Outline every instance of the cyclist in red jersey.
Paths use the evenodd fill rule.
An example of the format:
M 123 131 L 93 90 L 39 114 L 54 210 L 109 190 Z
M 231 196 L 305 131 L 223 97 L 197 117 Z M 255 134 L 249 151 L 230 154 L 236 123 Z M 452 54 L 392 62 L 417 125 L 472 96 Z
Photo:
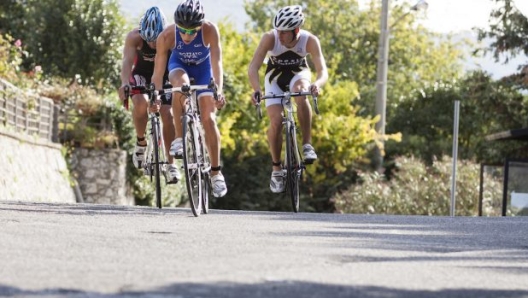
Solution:
M 163 30 L 166 24 L 165 17 L 159 8 L 154 6 L 148 9 L 140 21 L 140 26 L 129 32 L 126 38 L 124 47 L 121 74 L 121 86 L 119 89 L 119 95 L 121 100 L 125 100 L 125 95 L 124 90 L 125 86 L 149 86 L 154 70 L 154 65 L 156 53 L 156 40 L 158 36 Z M 141 168 L 146 159 L 144 154 L 147 144 L 145 137 L 148 115 L 149 102 L 147 94 L 132 94 L 132 101 L 134 105 L 133 114 L 134 124 L 137 136 L 137 141 L 133 155 L 133 163 L 136 168 Z M 171 96 L 162 96 L 160 106 L 152 107 L 156 109 L 159 108 L 163 130 L 163 137 L 165 141 L 165 149 L 169 164 L 167 169 L 168 183 L 176 183 L 181 179 L 181 175 L 177 167 L 173 163 L 173 157 L 169 155 L 170 143 L 174 138 L 175 132 L 171 110 Z M 163 81 L 168 83 L 168 72 L 165 64 L 165 73 Z

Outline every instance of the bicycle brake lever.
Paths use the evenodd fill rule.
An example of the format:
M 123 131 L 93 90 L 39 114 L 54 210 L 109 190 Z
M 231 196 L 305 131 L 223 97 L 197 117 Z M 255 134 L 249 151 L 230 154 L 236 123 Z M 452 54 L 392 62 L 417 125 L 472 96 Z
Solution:
M 262 113 L 260 104 L 259 102 L 256 106 L 257 113 L 259 120 L 262 119 Z
M 127 84 L 124 88 L 125 100 L 124 98 L 123 104 L 126 110 L 129 110 L 129 102 L 130 90 L 130 86 L 128 85 Z
M 256 105 L 256 109 L 259 120 L 262 119 L 261 103 L 261 93 L 257 91 L 254 95 L 257 101 Z
M 313 96 L 314 108 L 315 113 L 318 115 L 320 114 L 318 106 L 318 100 L 317 96 Z
M 214 78 L 211 78 L 209 83 L 208 88 L 212 90 L 215 101 L 218 101 L 218 87 L 215 83 Z

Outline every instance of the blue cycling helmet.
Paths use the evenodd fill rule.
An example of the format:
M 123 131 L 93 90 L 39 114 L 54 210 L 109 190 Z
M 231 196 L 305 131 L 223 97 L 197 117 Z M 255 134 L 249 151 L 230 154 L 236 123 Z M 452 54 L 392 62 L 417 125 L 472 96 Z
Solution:
M 154 42 L 157 38 L 160 33 L 164 30 L 166 23 L 164 15 L 158 7 L 155 6 L 148 9 L 140 21 L 139 27 L 139 31 L 140 35 L 145 41 L 150 42 Z

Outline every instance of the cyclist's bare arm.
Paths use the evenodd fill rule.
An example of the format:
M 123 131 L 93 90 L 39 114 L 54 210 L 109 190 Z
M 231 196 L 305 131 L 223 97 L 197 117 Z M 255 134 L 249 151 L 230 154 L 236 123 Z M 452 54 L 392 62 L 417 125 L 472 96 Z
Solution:
M 222 49 L 220 41 L 220 34 L 218 29 L 216 25 L 208 21 L 204 21 L 203 27 L 204 43 L 208 44 L 210 48 L 211 60 L 212 71 L 214 80 L 218 87 L 218 93 L 222 93 L 223 87 L 223 77 L 222 54 Z
M 311 90 L 316 97 L 319 93 L 319 88 L 325 84 L 328 79 L 328 72 L 324 57 L 321 48 L 319 39 L 315 35 L 311 34 L 307 42 L 307 51 L 310 55 L 316 71 L 316 80 L 312 83 Z
M 158 37 L 156 41 L 156 52 L 153 75 L 151 81 L 154 85 L 156 90 L 162 89 L 163 85 L 163 77 L 165 73 L 167 67 L 167 63 L 169 58 L 169 51 L 174 48 L 175 40 L 175 24 L 172 24 L 163 30 Z
M 204 43 L 209 45 L 212 71 L 214 81 L 217 87 L 217 92 L 215 98 L 215 105 L 218 110 L 222 109 L 226 102 L 222 94 L 223 86 L 223 75 L 222 54 L 222 50 L 220 38 L 220 34 L 217 26 L 209 21 L 205 21 L 202 27 L 204 39 Z
M 136 28 L 127 34 L 123 51 L 123 57 L 120 76 L 121 80 L 121 86 L 118 91 L 121 100 L 125 100 L 124 86 L 127 86 L 129 83 L 129 81 L 132 71 L 138 45 L 138 38 L 140 38 L 139 33 Z
M 274 48 L 274 36 L 273 31 L 269 31 L 263 35 L 253 57 L 248 69 L 248 75 L 250 83 L 254 91 L 260 91 L 261 93 L 261 88 L 259 74 L 259 70 L 263 63 L 268 51 Z M 253 95 L 253 102 L 256 103 L 256 100 Z

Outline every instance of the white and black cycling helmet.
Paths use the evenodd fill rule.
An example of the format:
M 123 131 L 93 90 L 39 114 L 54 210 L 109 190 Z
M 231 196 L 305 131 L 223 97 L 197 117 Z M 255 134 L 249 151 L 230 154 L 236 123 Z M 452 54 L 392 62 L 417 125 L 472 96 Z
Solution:
M 204 20 L 204 11 L 202 6 L 199 0 L 185 0 L 179 4 L 174 14 L 174 19 L 176 24 L 181 27 L 191 29 L 189 28 L 194 28 L 198 27 L 202 25 Z
M 148 9 L 140 21 L 139 30 L 140 35 L 145 41 L 150 42 L 154 42 L 157 38 L 160 33 L 164 30 L 166 23 L 165 17 L 161 11 L 158 7 L 155 6 Z
M 286 31 L 290 30 L 294 30 L 296 28 L 300 27 L 304 22 L 304 15 L 302 12 L 302 7 L 299 5 L 295 5 L 293 6 L 288 6 L 283 8 L 279 10 L 273 21 L 273 25 L 276 30 Z

